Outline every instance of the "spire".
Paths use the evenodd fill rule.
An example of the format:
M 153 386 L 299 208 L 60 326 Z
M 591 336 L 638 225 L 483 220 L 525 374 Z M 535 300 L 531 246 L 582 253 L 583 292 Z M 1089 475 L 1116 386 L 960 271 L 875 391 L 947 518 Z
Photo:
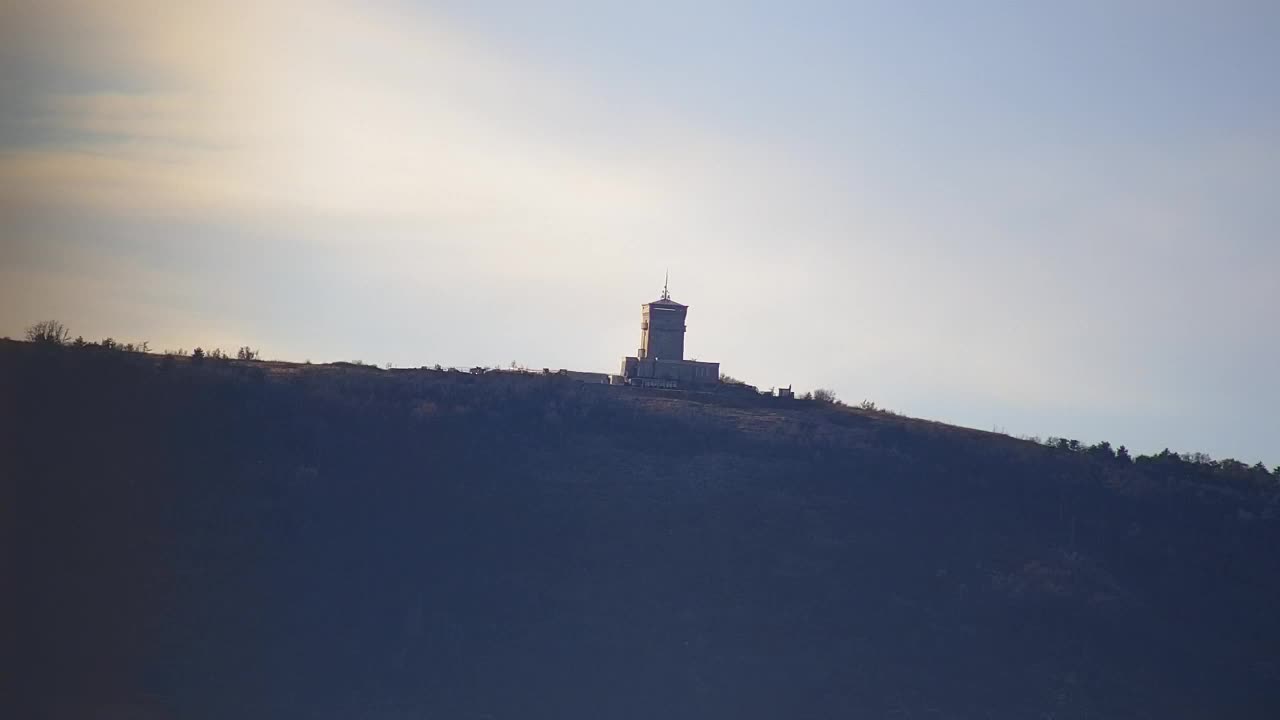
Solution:
M 661 298 L 663 300 L 669 300 L 670 298 L 668 289 L 669 277 L 669 270 L 664 273 L 664 286 Z

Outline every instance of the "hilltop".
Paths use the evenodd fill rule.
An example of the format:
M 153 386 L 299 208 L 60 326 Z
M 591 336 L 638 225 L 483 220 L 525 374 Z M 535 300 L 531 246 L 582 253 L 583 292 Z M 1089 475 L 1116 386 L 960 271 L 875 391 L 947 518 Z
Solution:
M 0 428 L 10 574 L 11 694 L 33 718 L 86 716 L 214 718 L 830 718 L 1270 718 L 1280 713 L 1280 533 L 1277 474 L 1228 462 L 1195 462 L 1171 453 L 1131 459 L 1105 445 L 1045 444 L 832 403 L 771 398 L 731 388 L 699 393 L 585 384 L 560 375 L 456 372 L 188 358 L 0 341 Z

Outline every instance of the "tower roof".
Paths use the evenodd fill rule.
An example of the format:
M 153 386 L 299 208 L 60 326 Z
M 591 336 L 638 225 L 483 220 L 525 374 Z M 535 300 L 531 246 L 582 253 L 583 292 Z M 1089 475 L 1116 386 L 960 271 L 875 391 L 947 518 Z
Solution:
M 671 300 L 669 292 L 669 272 L 664 275 L 664 285 L 661 297 L 657 300 L 645 304 L 648 305 L 656 305 L 672 307 L 687 308 L 687 306 Z
M 671 308 L 687 308 L 688 306 L 674 301 L 667 297 L 644 304 L 651 306 L 663 306 Z

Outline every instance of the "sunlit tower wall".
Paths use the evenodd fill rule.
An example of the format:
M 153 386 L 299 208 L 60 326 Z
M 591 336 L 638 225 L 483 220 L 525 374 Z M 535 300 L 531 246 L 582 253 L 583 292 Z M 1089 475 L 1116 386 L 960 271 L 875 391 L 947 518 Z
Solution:
M 684 342 L 686 327 L 687 306 L 672 301 L 664 288 L 662 299 L 642 305 L 641 344 L 638 353 L 639 359 L 683 360 Z

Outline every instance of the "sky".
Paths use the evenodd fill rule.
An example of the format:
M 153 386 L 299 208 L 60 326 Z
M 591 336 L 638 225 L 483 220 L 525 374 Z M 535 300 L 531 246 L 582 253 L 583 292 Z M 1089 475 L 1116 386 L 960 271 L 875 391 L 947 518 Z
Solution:
M 1147 0 L 1067 3 L 433 2 L 0 1 L 0 334 L 20 338 L 27 324 L 55 318 L 86 339 L 148 340 L 153 349 L 259 347 L 265 358 L 427 365 L 518 365 L 612 372 L 638 347 L 640 304 L 657 298 L 669 270 L 672 298 L 690 306 L 685 352 L 760 387 L 830 388 L 851 404 L 867 399 L 905 414 L 988 430 L 1124 444 L 1139 453 L 1165 449 L 1280 464 L 1280 42 L 1280 5 L 1270 2 Z

